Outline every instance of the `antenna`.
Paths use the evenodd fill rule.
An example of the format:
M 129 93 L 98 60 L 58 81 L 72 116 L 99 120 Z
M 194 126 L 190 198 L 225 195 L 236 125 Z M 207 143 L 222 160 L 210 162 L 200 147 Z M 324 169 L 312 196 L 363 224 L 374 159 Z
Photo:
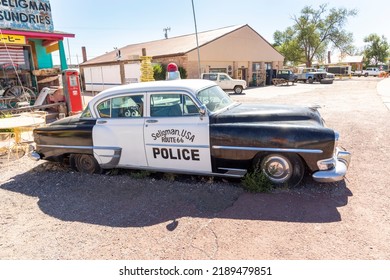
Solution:
M 168 39 L 168 31 L 171 31 L 171 28 L 169 27 L 165 27 L 167 28 L 163 28 L 163 32 L 164 32 L 165 39 Z
M 118 60 L 122 59 L 121 58 L 121 50 L 116 47 L 114 47 L 116 58 Z

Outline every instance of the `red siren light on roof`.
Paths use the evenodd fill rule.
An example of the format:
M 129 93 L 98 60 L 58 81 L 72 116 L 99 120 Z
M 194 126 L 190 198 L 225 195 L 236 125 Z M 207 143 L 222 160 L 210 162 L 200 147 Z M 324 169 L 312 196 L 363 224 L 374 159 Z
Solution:
M 166 80 L 174 80 L 181 79 L 180 74 L 180 72 L 178 70 L 178 66 L 174 63 L 170 63 L 167 65 Z

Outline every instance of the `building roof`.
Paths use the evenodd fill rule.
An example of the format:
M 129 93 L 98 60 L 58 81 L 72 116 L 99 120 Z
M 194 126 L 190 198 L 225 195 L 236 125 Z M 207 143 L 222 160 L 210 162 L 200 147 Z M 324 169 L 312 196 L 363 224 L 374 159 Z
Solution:
M 178 56 L 183 55 L 197 48 L 196 39 L 196 34 L 190 34 L 186 35 L 142 43 L 129 45 L 119 49 L 121 56 L 121 60 L 134 60 L 134 57 L 142 55 L 142 49 L 145 48 L 148 56 L 156 57 L 173 56 Z M 249 25 L 236 25 L 223 28 L 202 32 L 198 32 L 198 36 L 199 48 L 228 34 Z M 88 65 L 109 63 L 117 61 L 117 50 L 105 54 L 89 60 L 81 64 L 83 66 Z
M 331 63 L 329 64 L 341 64 L 362 63 L 363 61 L 364 56 L 362 55 L 355 55 L 351 56 L 351 55 L 340 54 L 336 54 L 331 57 Z

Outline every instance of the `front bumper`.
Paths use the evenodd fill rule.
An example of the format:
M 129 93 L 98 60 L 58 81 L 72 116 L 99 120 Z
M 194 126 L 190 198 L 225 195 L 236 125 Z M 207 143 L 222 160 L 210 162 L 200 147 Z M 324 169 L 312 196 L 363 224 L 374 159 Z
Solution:
M 339 181 L 343 180 L 345 176 L 349 166 L 351 159 L 351 153 L 350 153 L 346 151 L 337 150 L 335 157 L 336 157 L 336 163 L 333 169 L 327 170 L 317 171 L 312 174 L 313 179 L 318 182 L 322 182 L 326 183 Z

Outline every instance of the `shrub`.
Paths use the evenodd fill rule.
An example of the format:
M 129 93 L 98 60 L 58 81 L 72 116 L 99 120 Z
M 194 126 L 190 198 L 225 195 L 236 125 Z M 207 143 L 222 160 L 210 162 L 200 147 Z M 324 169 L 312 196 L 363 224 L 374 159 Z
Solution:
M 155 80 L 157 81 L 160 80 L 165 80 L 166 70 L 166 66 L 164 65 L 158 64 L 154 64 L 153 67 L 154 75 L 153 75 Z
M 253 193 L 257 193 L 261 192 L 264 193 L 269 192 L 273 189 L 273 185 L 269 178 L 262 172 L 257 168 L 252 172 L 248 172 L 244 177 L 242 180 L 242 182 L 244 189 L 248 191 Z

